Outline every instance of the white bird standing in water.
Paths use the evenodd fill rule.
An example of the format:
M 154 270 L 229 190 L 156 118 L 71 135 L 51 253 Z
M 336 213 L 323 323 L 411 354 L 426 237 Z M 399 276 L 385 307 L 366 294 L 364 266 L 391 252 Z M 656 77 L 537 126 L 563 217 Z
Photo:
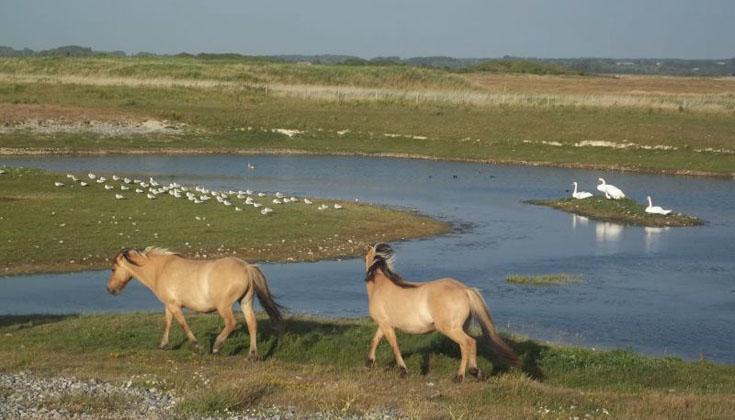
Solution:
M 606 199 L 612 199 L 616 200 L 620 199 L 625 198 L 625 194 L 618 188 L 611 184 L 607 184 L 603 178 L 597 178 L 600 183 L 597 187 L 598 191 L 604 192 Z
M 647 196 L 648 205 L 645 210 L 646 213 L 653 214 L 667 215 L 671 213 L 673 211 L 669 209 L 663 209 L 662 207 L 658 206 L 653 206 L 652 204 L 652 200 L 650 196 Z
M 588 198 L 593 196 L 593 194 L 589 192 L 581 191 L 578 192 L 577 187 L 577 181 L 573 182 L 574 190 L 572 194 L 572 197 L 576 199 L 583 199 Z

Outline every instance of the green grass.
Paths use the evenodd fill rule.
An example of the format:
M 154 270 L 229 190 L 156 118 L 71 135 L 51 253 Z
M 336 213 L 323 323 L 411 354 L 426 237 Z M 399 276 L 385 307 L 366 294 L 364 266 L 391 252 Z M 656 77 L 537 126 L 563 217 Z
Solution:
M 60 174 L 28 169 L 4 168 L 7 172 L 0 176 L 0 228 L 4 234 L 0 245 L 0 273 L 10 274 L 24 272 L 69 270 L 108 267 L 110 258 L 122 247 L 165 246 L 189 256 L 208 256 L 236 255 L 252 261 L 307 261 L 359 254 L 367 243 L 425 236 L 446 232 L 445 224 L 417 214 L 392 210 L 373 205 L 342 202 L 343 209 L 318 211 L 316 207 L 323 203 L 331 206 L 335 201 L 314 200 L 313 206 L 302 202 L 283 205 L 270 204 L 274 196 L 254 199 L 273 208 L 276 212 L 264 217 L 255 209 L 232 197 L 233 207 L 226 207 L 213 201 L 197 205 L 164 194 L 155 200 L 148 200 L 145 195 L 119 189 L 121 182 L 107 181 L 116 188 L 109 192 L 100 184 L 89 181 L 90 186 L 82 187 Z M 122 193 L 126 199 L 115 200 L 115 193 Z M 54 187 L 54 181 L 64 182 L 64 187 Z M 244 211 L 238 212 L 233 209 L 239 205 Z M 77 173 L 80 179 L 87 174 Z
M 152 118 L 186 123 L 190 129 L 180 136 L 126 136 L 102 137 L 84 133 L 44 135 L 20 130 L 0 130 L 0 148 L 3 153 L 54 152 L 86 153 L 147 151 L 180 152 L 293 152 L 331 154 L 362 154 L 592 168 L 607 168 L 666 173 L 732 176 L 735 171 L 735 119 L 732 112 L 682 112 L 657 109 L 655 97 L 650 108 L 628 107 L 624 99 L 607 99 L 607 106 L 563 106 L 539 94 L 509 93 L 527 98 L 511 105 L 500 100 L 476 104 L 464 101 L 464 96 L 485 91 L 467 81 L 462 74 L 403 66 L 309 66 L 293 64 L 171 58 L 0 59 L 0 75 L 76 76 L 74 84 L 0 79 L 0 111 L 12 114 L 15 108 L 26 118 L 45 118 L 43 107 L 83 109 L 89 113 L 116 113 L 134 119 Z M 168 86 L 155 82 L 159 79 L 230 82 L 234 85 Z M 578 146 L 589 140 L 636 146 L 627 148 Z M 304 132 L 291 138 L 271 131 L 277 128 L 299 129 Z M 367 88 L 354 99 L 349 99 L 346 92 L 352 87 Z M 428 89 L 441 89 L 440 97 L 451 97 L 436 101 Z M 302 85 L 326 86 L 327 93 L 307 88 Z M 278 83 L 282 88 L 265 89 L 263 83 Z M 112 85 L 96 85 L 107 78 L 115 78 Z M 141 80 L 153 83 L 147 86 L 134 85 Z
M 517 337 L 508 340 L 523 360 L 522 368 L 510 370 L 498 363 L 484 342 L 478 345 L 480 367 L 491 376 L 483 382 L 468 378 L 462 385 L 451 382 L 460 358 L 456 344 L 438 334 L 412 336 L 399 333 L 398 340 L 410 372 L 408 378 L 400 379 L 387 344 L 379 346 L 377 367 L 368 372 L 362 365 L 375 327 L 370 320 L 332 320 L 298 317 L 286 319 L 280 342 L 269 321 L 260 317 L 258 343 L 264 362 L 247 361 L 247 331 L 241 326 L 231 335 L 221 355 L 193 354 L 179 328 L 172 330 L 173 351 L 157 350 L 162 314 L 139 313 L 119 315 L 45 316 L 0 316 L 0 370 L 10 372 L 25 369 L 44 375 L 69 375 L 124 383 L 131 379 L 136 386 L 147 386 L 152 380 L 160 390 L 171 391 L 179 398 L 178 414 L 200 416 L 221 412 L 226 408 L 234 412 L 275 406 L 295 408 L 299 413 L 328 412 L 334 415 L 356 414 L 393 410 L 403 416 L 423 418 L 519 418 L 542 417 L 545 409 L 549 417 L 605 417 L 603 410 L 615 418 L 727 418 L 735 408 L 735 368 L 703 361 L 689 363 L 673 357 L 649 358 L 624 350 L 603 351 L 554 345 Z M 210 344 L 223 325 L 218 316 L 190 316 L 190 325 L 202 343 Z M 102 412 L 122 402 L 100 402 Z
M 557 274 L 529 275 L 521 275 L 515 274 L 506 276 L 506 282 L 514 284 L 527 285 L 553 285 L 560 284 L 577 283 L 582 281 L 582 276 L 580 275 L 563 273 Z
M 565 198 L 554 200 L 528 200 L 528 204 L 547 206 L 597 220 L 624 224 L 657 227 L 684 227 L 700 225 L 704 222 L 696 217 L 673 212 L 667 216 L 645 213 L 646 206 L 638 203 L 629 198 L 617 200 L 609 200 L 602 196 L 594 196 L 586 199 Z

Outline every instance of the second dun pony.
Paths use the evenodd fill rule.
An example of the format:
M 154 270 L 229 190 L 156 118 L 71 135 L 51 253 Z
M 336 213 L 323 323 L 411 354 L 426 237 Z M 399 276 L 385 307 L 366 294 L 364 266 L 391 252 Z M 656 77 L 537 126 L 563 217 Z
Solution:
M 376 349 L 381 340 L 385 337 L 391 346 L 397 364 L 404 376 L 407 370 L 398 345 L 395 328 L 410 334 L 422 334 L 439 331 L 458 344 L 461 351 L 461 363 L 455 379 L 462 382 L 468 365 L 471 374 L 479 378 L 481 373 L 477 366 L 476 353 L 476 340 L 467 333 L 473 317 L 479 321 L 484 335 L 498 354 L 510 365 L 518 365 L 519 359 L 497 332 L 486 303 L 477 289 L 467 287 L 459 281 L 449 278 L 445 278 L 423 283 L 407 282 L 392 270 L 393 251 L 389 244 L 380 243 L 368 248 L 365 257 L 366 274 L 365 278 L 369 302 L 369 314 L 378 327 L 371 344 L 368 357 L 368 368 L 375 364 Z
M 257 323 L 253 307 L 253 299 L 256 295 L 272 321 L 282 321 L 281 308 L 276 302 L 271 294 L 265 277 L 258 266 L 249 264 L 240 258 L 229 257 L 212 260 L 198 260 L 188 259 L 164 249 L 149 247 L 144 250 L 124 249 L 114 257 L 111 275 L 106 289 L 113 295 L 119 294 L 129 281 L 134 277 L 150 289 L 163 304 L 165 309 L 165 326 L 159 347 L 163 349 L 168 346 L 170 328 L 174 318 L 179 323 L 196 351 L 201 350 L 198 342 L 187 323 L 182 311 L 183 307 L 201 313 L 218 312 L 225 322 L 224 328 L 217 337 L 213 346 L 212 353 L 218 353 L 237 324 L 232 309 L 234 302 L 239 302 L 248 330 L 250 342 L 249 356 L 257 359 Z

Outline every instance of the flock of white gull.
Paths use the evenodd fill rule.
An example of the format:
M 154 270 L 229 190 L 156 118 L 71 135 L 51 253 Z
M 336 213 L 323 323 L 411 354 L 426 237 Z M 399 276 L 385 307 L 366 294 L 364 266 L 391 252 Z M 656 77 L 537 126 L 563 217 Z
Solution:
M 598 178 L 598 183 L 597 190 L 603 193 L 607 199 L 618 200 L 626 197 L 622 190 L 615 186 L 607 183 L 603 178 Z M 648 205 L 645 209 L 646 213 L 653 214 L 668 215 L 673 211 L 669 209 L 664 209 L 659 206 L 653 206 L 652 200 L 650 196 L 647 196 Z M 584 199 L 592 197 L 593 193 L 582 191 L 578 191 L 577 186 L 577 181 L 573 182 L 574 190 L 571 196 L 576 199 Z
M 233 207 L 235 211 L 243 211 L 243 206 L 251 206 L 259 211 L 263 216 L 273 213 L 273 209 L 262 203 L 269 201 L 274 205 L 278 205 L 301 202 L 308 205 L 313 205 L 312 201 L 306 198 L 300 199 L 293 196 L 287 196 L 279 192 L 274 193 L 271 200 L 266 193 L 253 191 L 249 189 L 244 191 L 240 190 L 218 191 L 196 186 L 185 186 L 174 183 L 162 185 L 152 178 L 147 181 L 114 175 L 110 179 L 89 172 L 86 179 L 81 179 L 72 174 L 66 174 L 67 178 L 82 187 L 86 187 L 93 183 L 102 184 L 106 190 L 115 192 L 115 199 L 120 200 L 125 199 L 125 193 L 132 192 L 139 194 L 145 194 L 149 200 L 154 200 L 161 196 L 168 195 L 177 199 L 185 199 L 194 204 L 201 204 L 213 200 L 224 206 Z M 332 208 L 339 211 L 343 206 L 335 202 L 332 206 L 321 204 L 316 209 L 322 211 Z M 65 187 L 63 182 L 57 181 L 53 183 L 57 187 Z M 115 186 L 111 181 L 119 183 Z

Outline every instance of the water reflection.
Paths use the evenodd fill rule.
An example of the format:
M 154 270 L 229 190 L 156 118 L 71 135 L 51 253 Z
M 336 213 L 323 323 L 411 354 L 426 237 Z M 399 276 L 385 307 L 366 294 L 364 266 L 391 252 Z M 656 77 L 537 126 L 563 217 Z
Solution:
M 596 240 L 599 245 L 606 242 L 618 242 L 621 238 L 625 226 L 619 224 L 607 222 L 597 222 L 595 229 L 596 229 Z
M 650 227 L 646 226 L 648 227 L 644 227 L 645 237 L 645 248 L 647 252 L 657 251 L 661 244 L 660 238 L 661 240 L 662 233 L 670 229 L 669 227 Z
M 578 224 L 581 226 L 585 226 L 588 224 L 589 220 L 587 217 L 574 214 L 572 216 L 572 230 L 576 230 Z

